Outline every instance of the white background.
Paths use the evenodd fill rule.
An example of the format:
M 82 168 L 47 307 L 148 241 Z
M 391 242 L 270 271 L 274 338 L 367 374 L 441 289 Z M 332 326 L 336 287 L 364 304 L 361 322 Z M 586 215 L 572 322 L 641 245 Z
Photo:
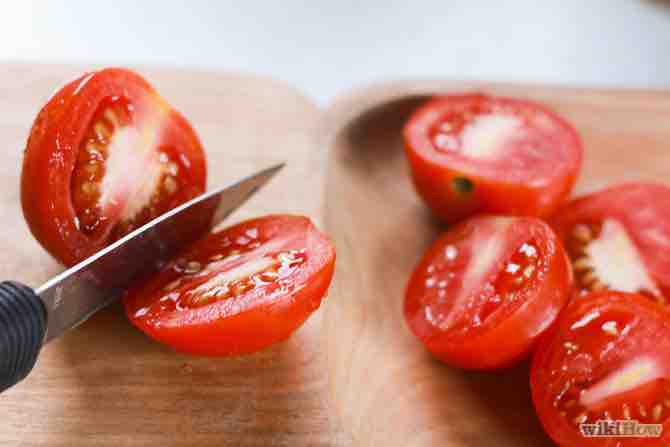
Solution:
M 588 85 L 670 87 L 670 2 L 661 0 L 465 1 L 395 1 L 389 0 L 347 1 L 166 1 L 118 0 L 26 1 L 16 0 L 3 3 L 0 12 L 0 60 L 17 60 L 169 66 L 259 73 L 287 81 L 323 103 L 347 88 L 376 80 L 419 77 L 503 80 L 525 80 Z

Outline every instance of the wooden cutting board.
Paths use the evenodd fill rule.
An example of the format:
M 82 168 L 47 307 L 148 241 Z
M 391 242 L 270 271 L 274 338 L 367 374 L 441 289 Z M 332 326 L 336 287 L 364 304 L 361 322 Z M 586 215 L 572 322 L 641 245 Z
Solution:
M 330 394 L 340 425 L 350 433 L 356 446 L 537 447 L 552 445 L 537 421 L 529 396 L 527 364 L 498 374 L 463 372 L 433 361 L 403 323 L 402 304 L 406 280 L 424 250 L 444 228 L 434 220 L 412 189 L 399 131 L 412 110 L 430 94 L 472 90 L 530 98 L 548 104 L 575 125 L 585 141 L 585 164 L 576 190 L 581 192 L 626 179 L 648 179 L 670 182 L 670 92 L 601 91 L 526 86 L 433 82 L 407 82 L 382 85 L 352 92 L 327 110 L 318 133 L 329 150 L 326 187 L 326 226 L 335 241 L 338 252 L 335 285 L 325 306 L 324 349 L 328 356 Z
M 287 85 L 271 80 L 247 76 L 139 69 L 165 97 L 189 118 L 203 140 L 209 160 L 209 185 L 227 182 L 280 160 L 288 160 L 288 167 L 237 214 L 233 221 L 269 212 L 295 212 L 309 215 L 333 237 L 338 251 L 337 274 L 332 290 L 319 311 L 288 341 L 257 354 L 236 359 L 204 359 L 178 355 L 146 338 L 127 323 L 118 305 L 108 309 L 68 335 L 46 346 L 30 378 L 1 395 L 0 445 L 101 446 L 169 445 L 300 446 L 304 445 L 409 446 L 550 446 L 538 425 L 529 401 L 526 366 L 499 374 L 462 373 L 434 362 L 407 331 L 400 314 L 404 283 L 419 255 L 441 229 L 414 194 L 401 150 L 399 132 L 406 115 L 426 94 L 471 88 L 532 98 L 549 104 L 577 125 L 587 147 L 585 169 L 578 189 L 584 190 L 616 180 L 635 178 L 663 179 L 670 171 L 670 94 L 663 92 L 637 92 L 574 90 L 537 86 L 510 86 L 429 82 L 392 83 L 351 92 L 323 111 Z M 5 163 L 0 164 L 0 216 L 2 224 L 0 275 L 36 286 L 61 269 L 31 237 L 20 213 L 18 185 L 21 155 L 32 119 L 54 88 L 81 72 L 80 68 L 31 65 L 1 65 L 0 80 L 0 142 L 5 152 Z
M 0 445 L 99 446 L 222 446 L 262 446 L 333 445 L 339 437 L 332 426 L 326 406 L 326 369 L 319 340 L 322 312 L 318 311 L 289 341 L 255 355 L 234 359 L 204 359 L 179 355 L 145 337 L 126 321 L 119 306 L 114 306 L 43 349 L 34 371 L 24 382 L 0 395 Z M 289 165 L 233 217 L 233 221 L 272 212 L 291 212 L 310 215 L 322 226 L 324 150 L 315 150 L 312 137 L 319 112 L 313 103 L 283 83 L 257 77 L 139 69 L 168 101 L 187 116 L 201 137 L 208 155 L 209 185 L 223 184 L 284 159 Z M 61 269 L 30 236 L 19 206 L 19 176 L 23 149 L 33 118 L 51 93 L 58 87 L 81 72 L 81 68 L 28 65 L 2 65 L 0 71 L 0 143 L 4 157 L 0 167 L 0 220 L 2 224 L 0 278 L 20 280 L 35 287 Z

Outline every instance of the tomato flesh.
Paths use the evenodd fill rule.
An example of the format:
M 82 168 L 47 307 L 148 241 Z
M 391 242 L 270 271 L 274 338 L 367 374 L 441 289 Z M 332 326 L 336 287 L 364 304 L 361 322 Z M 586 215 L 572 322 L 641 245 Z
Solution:
M 573 264 L 579 293 L 609 289 L 644 295 L 661 303 L 665 303 L 667 295 L 670 291 L 670 256 L 668 252 L 670 245 L 670 189 L 662 185 L 638 183 L 625 183 L 576 199 L 565 205 L 553 219 L 552 224 L 563 241 Z
M 244 222 L 227 229 L 210 234 L 190 247 L 150 278 L 141 281 L 128 291 L 124 299 L 127 314 L 130 321 L 153 338 L 182 352 L 213 356 L 225 356 L 254 352 L 286 338 L 301 325 L 312 312 L 317 309 L 332 279 L 335 255 L 332 245 L 306 217 L 279 215 L 265 217 Z
M 561 446 L 614 446 L 618 442 L 623 446 L 656 446 L 670 438 L 670 317 L 659 305 L 640 295 L 611 291 L 602 291 L 588 294 L 573 302 L 564 310 L 556 324 L 539 344 L 533 359 L 531 374 L 533 398 L 538 414 L 548 434 Z M 580 425 L 602 421 L 633 420 L 643 424 L 663 424 L 663 438 L 646 439 L 642 438 L 585 438 L 580 430 Z
M 580 139 L 572 127 L 545 107 L 523 100 L 487 96 L 480 94 L 439 96 L 429 101 L 414 113 L 404 128 L 405 149 L 412 171 L 413 180 L 419 194 L 440 218 L 448 222 L 456 222 L 477 212 L 546 217 L 552 214 L 572 188 L 581 164 L 582 148 Z
M 404 311 L 409 327 L 433 355 L 447 363 L 464 368 L 479 369 L 493 369 L 508 366 L 523 358 L 529 351 L 535 340 L 552 322 L 569 297 L 571 286 L 571 275 L 567 259 L 560 242 L 548 226 L 535 218 L 509 218 L 485 216 L 469 219 L 449 230 L 432 245 L 418 265 L 408 283 Z
M 34 235 L 52 255 L 68 266 L 77 262 L 161 214 L 203 192 L 206 179 L 204 152 L 194 131 L 180 115 L 162 100 L 149 84 L 137 74 L 121 69 L 107 69 L 85 75 L 60 89 L 40 112 L 32 128 L 25 155 L 22 174 L 22 203 L 25 217 Z

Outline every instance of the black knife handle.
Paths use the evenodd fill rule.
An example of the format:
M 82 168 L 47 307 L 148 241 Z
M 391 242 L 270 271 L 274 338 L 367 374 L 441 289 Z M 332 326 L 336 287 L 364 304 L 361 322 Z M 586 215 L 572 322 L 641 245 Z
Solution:
M 47 313 L 42 301 L 31 288 L 16 282 L 5 281 L 0 284 L 0 393 L 25 378 L 32 369 L 36 361 L 43 342 L 47 326 Z

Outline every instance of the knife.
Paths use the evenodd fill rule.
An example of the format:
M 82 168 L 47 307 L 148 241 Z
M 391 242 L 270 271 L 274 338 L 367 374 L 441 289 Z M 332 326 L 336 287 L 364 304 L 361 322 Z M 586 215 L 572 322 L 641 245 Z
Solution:
M 281 163 L 256 173 L 233 184 L 207 192 L 169 211 L 123 237 L 85 260 L 56 276 L 35 290 L 18 282 L 8 281 L 0 283 L 0 392 L 23 380 L 33 368 L 43 345 L 85 321 L 95 313 L 117 299 L 133 279 L 158 267 L 182 248 L 201 237 L 205 231 L 220 222 L 241 205 L 278 172 L 285 165 Z

